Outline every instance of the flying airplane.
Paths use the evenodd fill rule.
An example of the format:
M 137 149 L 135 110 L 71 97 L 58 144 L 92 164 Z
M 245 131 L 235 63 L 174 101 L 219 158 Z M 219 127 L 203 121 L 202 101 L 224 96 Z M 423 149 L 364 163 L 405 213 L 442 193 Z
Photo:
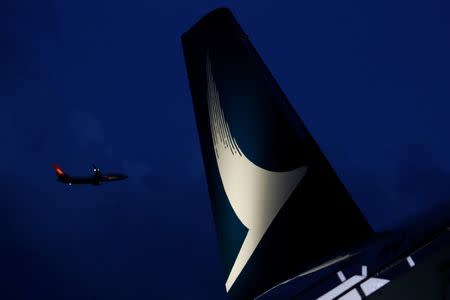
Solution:
M 93 176 L 71 176 L 61 169 L 60 165 L 54 164 L 52 166 L 56 173 L 58 181 L 69 185 L 76 184 L 86 184 L 99 185 L 104 182 L 108 182 L 122 180 L 123 180 L 129 177 L 123 174 L 118 173 L 104 174 L 101 173 L 99 168 L 93 165 Z
M 450 280 L 442 278 L 450 273 L 450 252 L 444 252 L 444 259 L 434 253 L 440 253 L 442 245 L 450 245 L 450 208 L 444 208 L 386 232 L 375 231 L 334 171 L 317 144 L 228 8 L 219 8 L 209 13 L 182 35 L 182 44 L 201 148 L 219 246 L 224 266 L 225 292 L 232 300 L 267 299 L 361 299 L 374 296 L 378 299 L 400 299 L 403 291 L 415 299 L 430 299 L 431 293 L 406 292 L 414 288 L 405 283 L 408 276 L 414 278 L 415 287 L 420 286 L 420 266 L 440 266 L 429 270 L 439 270 L 424 277 L 441 279 L 428 286 L 436 295 L 450 291 Z M 396 279 L 400 282 L 397 288 Z

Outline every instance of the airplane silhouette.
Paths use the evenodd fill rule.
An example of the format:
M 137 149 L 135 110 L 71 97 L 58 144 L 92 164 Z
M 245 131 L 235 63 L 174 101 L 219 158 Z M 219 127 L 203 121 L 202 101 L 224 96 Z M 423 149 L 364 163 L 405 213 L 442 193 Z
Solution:
M 71 176 L 63 170 L 60 166 L 56 164 L 52 164 L 57 176 L 57 181 L 70 185 L 75 184 L 86 184 L 99 185 L 104 182 L 108 182 L 122 180 L 129 178 L 126 174 L 116 173 L 102 174 L 99 168 L 93 163 L 93 176 Z

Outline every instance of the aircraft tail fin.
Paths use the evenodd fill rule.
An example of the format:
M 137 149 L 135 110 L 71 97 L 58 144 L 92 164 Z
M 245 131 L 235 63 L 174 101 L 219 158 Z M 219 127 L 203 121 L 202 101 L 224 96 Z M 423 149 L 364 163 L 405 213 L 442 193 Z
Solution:
M 52 166 L 54 169 L 57 176 L 61 178 L 66 177 L 68 177 L 68 174 L 62 170 L 62 168 L 58 165 L 54 163 L 53 165 L 52 163 Z
M 213 11 L 203 18 L 181 37 L 209 191 L 219 244 L 225 269 L 226 289 L 230 299 L 253 299 L 277 284 L 309 270 L 315 270 L 328 259 L 335 257 L 353 245 L 372 236 L 373 230 L 339 179 L 327 160 L 230 11 L 224 7 Z

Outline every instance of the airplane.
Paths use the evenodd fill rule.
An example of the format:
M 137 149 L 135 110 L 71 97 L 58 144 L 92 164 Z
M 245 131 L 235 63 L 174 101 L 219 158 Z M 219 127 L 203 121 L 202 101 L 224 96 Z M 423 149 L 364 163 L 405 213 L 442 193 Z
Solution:
M 439 299 L 432 295 L 450 295 L 450 265 L 450 251 L 445 252 L 442 247 L 450 244 L 450 207 L 439 208 L 397 228 L 384 232 L 376 232 L 352 198 L 300 118 L 228 8 L 218 8 L 205 16 L 182 35 L 181 39 L 200 143 L 205 172 L 221 257 L 224 264 L 225 292 L 232 300 L 267 299 L 362 299 L 373 296 L 377 299 L 398 299 L 405 295 L 411 295 L 410 299 Z M 439 278 L 428 285 L 421 285 L 421 277 Z M 414 278 L 412 287 L 404 277 Z M 422 287 L 426 292 L 417 292 Z
M 93 176 L 71 176 L 63 170 L 60 166 L 56 164 L 52 164 L 57 176 L 57 181 L 70 185 L 75 184 L 86 184 L 99 185 L 104 182 L 109 182 L 114 181 L 123 180 L 128 178 L 128 176 L 120 173 L 102 174 L 97 166 L 93 164 Z

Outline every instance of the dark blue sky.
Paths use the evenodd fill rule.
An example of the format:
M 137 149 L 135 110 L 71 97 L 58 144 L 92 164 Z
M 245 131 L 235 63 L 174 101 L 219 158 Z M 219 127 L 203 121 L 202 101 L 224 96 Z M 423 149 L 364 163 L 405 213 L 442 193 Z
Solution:
M 6 0 L 0 7 L 0 299 L 224 299 L 224 279 L 220 263 L 179 36 L 204 14 L 220 5 L 230 7 L 364 213 L 376 229 L 383 230 L 450 199 L 450 1 L 341 1 L 323 0 L 286 2 L 274 1 L 100 1 Z M 57 183 L 51 165 L 57 161 L 68 173 L 83 174 L 91 171 L 92 161 L 104 170 L 121 171 L 130 174 L 129 181 L 97 187 L 69 187 Z

